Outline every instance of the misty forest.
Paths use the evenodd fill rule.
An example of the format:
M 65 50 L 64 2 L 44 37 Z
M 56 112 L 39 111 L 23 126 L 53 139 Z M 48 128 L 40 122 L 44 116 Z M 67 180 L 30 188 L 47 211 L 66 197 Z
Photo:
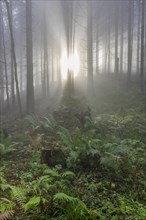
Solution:
M 0 0 L 0 220 L 146 220 L 146 108 L 146 0 L 28 0 Z

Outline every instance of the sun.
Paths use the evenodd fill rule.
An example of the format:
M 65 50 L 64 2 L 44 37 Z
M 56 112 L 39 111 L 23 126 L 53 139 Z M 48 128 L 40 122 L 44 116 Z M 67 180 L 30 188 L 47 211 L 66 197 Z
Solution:
M 73 73 L 74 77 L 76 77 L 78 75 L 80 67 L 80 61 L 79 56 L 76 50 L 75 50 L 74 54 L 69 56 L 68 58 L 67 55 L 67 54 L 64 50 L 64 53 L 62 54 L 60 63 L 61 67 L 61 72 L 63 79 L 67 79 L 67 74 L 68 70 L 71 70 Z

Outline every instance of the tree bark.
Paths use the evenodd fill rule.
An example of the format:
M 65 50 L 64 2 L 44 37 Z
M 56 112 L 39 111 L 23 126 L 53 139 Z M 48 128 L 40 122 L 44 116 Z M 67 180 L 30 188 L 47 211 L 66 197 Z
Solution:
M 117 2 L 115 2 L 116 6 L 115 4 L 115 75 L 118 75 L 118 33 L 119 29 L 118 31 L 119 27 L 118 29 L 119 21 L 119 6 Z
M 12 40 L 11 43 L 11 97 L 12 101 L 11 99 L 12 103 L 12 109 L 16 108 L 15 107 L 15 81 L 14 66 L 13 56 L 12 47 Z M 12 25 L 13 27 L 13 14 L 12 5 L 12 1 L 10 1 L 10 8 L 9 6 L 10 10 L 10 13 Z
M 122 75 L 123 71 L 123 55 L 124 41 L 124 22 L 123 13 L 124 7 L 123 6 L 123 2 L 121 2 L 121 32 L 120 47 L 120 72 Z
M 2 47 L 2 11 L 0 10 L 0 105 L 1 111 L 3 110 L 4 100 L 4 82 L 3 67 L 3 63 L 4 65 L 3 60 L 2 50 L 3 52 Z M 1 1 L 0 3 L 0 7 L 1 9 Z
M 27 104 L 26 109 L 28 114 L 33 114 L 34 112 L 34 93 L 33 76 L 33 51 L 32 34 L 32 4 L 31 0 L 27 1 L 26 2 L 26 45 L 27 67 L 27 98 L 26 102 Z
M 18 79 L 17 68 L 17 63 L 16 59 L 15 46 L 14 40 L 13 29 L 11 17 L 9 4 L 7 0 L 4 0 L 6 5 L 7 12 L 9 25 L 10 31 L 11 40 L 12 52 L 14 64 L 15 74 L 15 78 L 16 90 L 18 103 L 19 111 L 20 116 L 22 117 L 22 109 L 20 96 L 19 87 Z
M 131 75 L 132 59 L 132 2 L 129 0 L 128 5 L 128 62 L 127 75 L 127 79 L 128 85 L 131 81 Z
M 92 24 L 93 26 L 92 21 L 92 1 L 88 1 L 87 4 L 87 67 L 88 71 L 87 80 L 87 88 L 89 93 L 93 91 L 93 47 L 92 42 L 93 38 L 92 33 L 93 29 Z
M 4 22 L 2 17 L 2 32 L 3 44 L 4 58 L 4 62 L 5 74 L 6 86 L 6 90 L 7 102 L 7 106 L 9 112 L 10 108 L 9 93 L 8 80 L 7 65 L 6 52 L 5 43 L 4 28 Z M 2 14 L 2 10 L 0 13 Z
M 137 74 L 139 75 L 140 70 L 139 65 L 140 67 L 139 63 L 140 65 L 140 52 L 139 54 L 140 50 L 140 23 L 141 13 L 140 0 L 138 0 L 138 23 L 137 38 Z
M 142 0 L 142 5 L 141 3 L 142 8 L 142 12 L 141 23 L 141 68 L 140 66 L 141 73 L 140 77 L 141 85 L 141 91 L 143 95 L 144 93 L 144 29 L 145 13 L 145 0 Z

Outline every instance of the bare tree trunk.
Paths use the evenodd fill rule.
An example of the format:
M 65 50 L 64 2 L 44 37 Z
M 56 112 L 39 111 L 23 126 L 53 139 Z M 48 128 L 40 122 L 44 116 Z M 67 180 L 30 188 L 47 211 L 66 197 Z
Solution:
M 15 72 L 15 78 L 16 88 L 17 96 L 19 111 L 20 116 L 22 116 L 22 111 L 21 102 L 19 88 L 18 78 L 17 69 L 17 64 L 16 60 L 15 47 L 13 32 L 12 22 L 11 17 L 9 4 L 7 0 L 4 0 L 6 5 L 8 17 L 9 26 L 10 30 L 11 41 L 12 51 L 14 64 Z
M 137 74 L 139 75 L 140 70 L 139 65 L 140 67 L 139 63 L 140 65 L 140 52 L 139 54 L 140 50 L 140 23 L 141 13 L 140 0 L 138 0 L 138 23 L 137 38 Z
M 11 91 L 12 105 L 12 109 L 16 108 L 15 107 L 15 81 L 14 66 L 13 54 L 12 47 L 12 40 L 11 43 Z M 10 7 L 10 13 L 12 25 L 13 27 L 13 16 L 12 5 L 12 1 L 10 1 L 9 5 L 10 3 L 9 9 Z
M 52 78 L 52 83 L 54 83 L 54 52 L 52 47 L 51 52 L 51 64 Z
M 99 74 L 99 41 L 98 32 L 98 28 L 96 31 L 96 74 Z
M 132 58 L 132 2 L 129 0 L 128 5 L 128 61 L 127 76 L 127 82 L 130 83 L 131 79 L 131 74 Z
M 89 93 L 93 91 L 93 47 L 92 42 L 93 38 L 92 33 L 93 30 L 92 25 L 92 1 L 88 1 L 87 4 L 87 67 L 88 71 L 87 84 L 88 91 Z
M 33 51 L 32 34 L 32 4 L 31 0 L 27 1 L 26 2 L 26 42 L 27 60 L 27 98 L 26 102 L 27 104 L 26 109 L 27 107 L 27 113 L 29 114 L 33 114 L 34 112 L 34 93 L 33 76 Z
M 0 106 L 2 111 L 3 109 L 2 110 L 4 103 L 4 82 L 3 67 L 3 63 L 4 65 L 3 60 L 2 50 L 3 52 L 2 47 L 2 34 L 3 36 L 2 31 L 2 11 L 0 10 Z M 1 1 L 0 3 L 0 7 L 1 9 Z
M 144 93 L 144 28 L 145 14 L 144 15 L 145 11 L 145 0 L 142 0 L 142 6 L 141 4 L 142 8 L 142 12 L 141 23 L 141 68 L 140 66 L 141 74 L 141 78 L 140 76 L 141 82 L 141 91 L 143 95 Z
M 2 30 L 3 44 L 4 57 L 4 61 L 5 73 L 6 86 L 6 90 L 7 102 L 7 107 L 9 111 L 10 109 L 9 93 L 8 80 L 7 66 L 6 51 L 5 47 L 5 43 L 4 28 L 4 22 L 2 18 Z M 2 14 L 2 10 L 0 13 Z M 1 11 L 1 7 L 0 9 Z
M 66 44 L 68 44 L 67 48 L 68 46 L 68 59 L 72 54 L 73 56 L 73 0 L 72 2 L 68 2 L 68 21 L 67 25 L 68 39 L 68 43 Z M 73 83 L 74 85 L 73 80 L 74 80 L 73 75 L 73 70 L 69 69 L 68 70 L 68 81 L 67 79 L 68 83 L 67 81 L 68 85 L 68 91 L 71 95 L 73 92 Z
M 43 30 L 44 34 L 44 46 L 43 44 L 44 50 L 44 72 L 43 76 L 44 74 L 43 81 L 43 88 L 44 86 L 43 91 L 44 97 L 47 97 L 49 94 L 49 76 L 48 61 L 48 44 L 47 35 L 47 31 L 46 16 L 46 4 L 45 2 L 44 9 L 44 32 Z
M 123 53 L 124 39 L 124 22 L 123 13 L 124 7 L 123 6 L 123 2 L 121 2 L 121 32 L 120 47 L 120 72 L 122 75 L 123 71 Z
M 41 34 L 41 59 L 40 57 L 41 61 L 41 82 L 42 94 L 43 97 L 44 93 L 44 81 L 43 72 L 44 74 L 43 69 L 43 39 L 42 41 L 43 38 Z
M 111 47 L 110 42 L 111 44 L 110 40 L 111 42 L 111 30 L 110 25 L 111 21 L 110 23 L 110 18 L 109 16 L 108 29 L 108 74 L 110 74 L 110 70 L 111 62 L 110 64 L 111 56 L 110 55 L 111 51 Z
M 104 57 L 105 55 L 104 60 L 105 63 L 104 68 L 104 72 L 106 75 L 107 71 L 107 60 L 108 56 L 107 58 L 108 53 L 106 52 L 108 52 L 107 47 L 107 31 L 105 31 L 105 37 L 104 50 Z M 107 30 L 107 27 L 106 28 Z
M 22 97 L 23 87 L 23 58 L 22 53 L 22 49 L 21 47 L 20 56 L 20 93 Z
M 117 76 L 118 72 L 118 32 L 119 18 L 119 7 L 118 2 L 114 3 L 116 4 L 115 7 L 115 73 Z

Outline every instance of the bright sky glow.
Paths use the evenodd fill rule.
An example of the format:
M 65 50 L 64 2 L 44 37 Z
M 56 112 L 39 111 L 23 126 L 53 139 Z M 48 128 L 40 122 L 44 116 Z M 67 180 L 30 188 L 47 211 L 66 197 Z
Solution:
M 61 69 L 62 77 L 63 79 L 67 79 L 67 71 L 69 70 L 73 71 L 74 77 L 76 77 L 78 75 L 80 67 L 80 63 L 79 56 L 76 50 L 75 50 L 74 54 L 69 56 L 68 58 L 67 56 L 67 52 L 66 54 L 65 50 L 61 57 Z

